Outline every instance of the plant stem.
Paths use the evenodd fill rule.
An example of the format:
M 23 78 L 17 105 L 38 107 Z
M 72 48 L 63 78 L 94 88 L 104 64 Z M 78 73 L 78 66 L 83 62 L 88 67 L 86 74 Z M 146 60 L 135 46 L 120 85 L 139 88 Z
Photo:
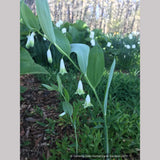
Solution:
M 93 91 L 98 102 L 102 110 L 103 107 L 101 102 L 99 98 L 95 89 L 90 82 L 86 74 L 85 76 L 86 80 Z
M 108 129 L 106 117 L 106 114 L 104 114 L 104 126 L 105 140 L 105 146 L 106 156 L 110 155 L 109 154 L 109 149 L 108 136 Z M 106 160 L 108 160 L 110 159 L 106 157 Z
M 74 130 L 76 142 L 76 154 L 78 154 L 78 142 L 76 129 L 76 124 L 74 122 Z

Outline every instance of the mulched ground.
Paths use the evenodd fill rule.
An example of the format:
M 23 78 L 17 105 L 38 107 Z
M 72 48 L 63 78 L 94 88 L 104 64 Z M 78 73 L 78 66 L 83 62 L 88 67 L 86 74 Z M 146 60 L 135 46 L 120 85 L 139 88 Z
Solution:
M 58 93 L 54 91 L 48 91 L 41 88 L 40 90 L 41 83 L 32 75 L 24 75 L 26 76 L 21 76 L 20 80 L 21 86 L 23 86 L 27 88 L 25 92 L 21 94 L 23 98 L 23 99 L 20 104 L 20 136 L 21 148 L 20 146 L 21 152 L 20 159 L 23 160 L 43 160 L 42 155 L 45 154 L 45 157 L 49 157 L 49 151 L 50 149 L 55 148 L 55 143 L 57 139 L 62 139 L 64 133 L 68 135 L 72 134 L 72 127 L 70 126 L 64 127 L 58 125 L 57 121 L 59 117 L 58 107 L 59 103 L 58 97 Z M 47 123 L 45 119 L 52 119 L 56 121 L 55 123 L 54 132 L 49 134 L 46 132 L 47 126 L 45 126 L 37 124 L 37 121 L 41 123 Z

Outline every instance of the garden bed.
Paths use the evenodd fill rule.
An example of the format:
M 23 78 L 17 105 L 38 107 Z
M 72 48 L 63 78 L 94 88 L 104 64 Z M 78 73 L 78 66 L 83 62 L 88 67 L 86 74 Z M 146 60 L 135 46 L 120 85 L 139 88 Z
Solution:
M 27 88 L 25 92 L 21 94 L 23 98 L 20 105 L 20 130 L 21 152 L 21 160 L 38 160 L 42 159 L 43 154 L 47 157 L 51 156 L 48 154 L 50 154 L 49 150 L 55 147 L 55 143 L 57 139 L 61 140 L 64 135 L 64 131 L 68 136 L 73 133 L 73 129 L 69 127 L 71 126 L 63 127 L 65 126 L 59 126 L 58 123 L 55 123 L 55 126 L 53 130 L 53 134 L 52 135 L 52 130 L 46 130 L 51 126 L 44 125 L 43 127 L 43 123 L 49 123 L 45 120 L 47 119 L 54 120 L 51 122 L 56 122 L 60 113 L 57 112 L 57 108 L 59 103 L 58 97 L 58 93 L 54 91 L 48 91 L 40 89 L 39 90 L 40 85 L 39 81 L 33 76 L 32 75 L 28 75 L 26 76 L 21 76 L 21 85 Z

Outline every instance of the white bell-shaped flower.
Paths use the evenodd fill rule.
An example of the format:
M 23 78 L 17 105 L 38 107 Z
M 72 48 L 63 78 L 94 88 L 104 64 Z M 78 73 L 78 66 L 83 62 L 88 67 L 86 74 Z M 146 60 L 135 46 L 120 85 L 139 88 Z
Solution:
M 43 38 L 44 41 L 45 39 L 45 42 L 47 37 L 44 33 Z
M 60 19 L 56 24 L 56 25 L 59 29 L 60 27 L 63 23 L 62 19 L 61 21 Z
M 133 35 L 131 34 L 129 34 L 128 38 L 131 39 L 133 39 Z
M 85 94 L 84 90 L 83 89 L 83 85 L 81 80 L 79 80 L 78 85 L 78 87 L 75 93 L 75 94 L 79 94 L 80 95 Z
M 135 43 L 134 45 L 133 43 L 132 48 L 135 49 L 136 47 Z
M 107 47 L 110 47 L 111 46 L 111 42 L 107 42 Z
M 90 37 L 92 39 L 94 39 L 94 31 L 91 31 L 90 34 L 89 38 Z
M 94 105 L 91 104 L 91 102 L 90 98 L 89 93 L 86 97 L 85 102 L 83 105 L 84 105 L 84 108 L 86 108 Z
M 95 46 L 95 40 L 93 38 L 90 42 L 92 46 Z
M 47 58 L 49 63 L 51 64 L 52 62 L 52 57 L 51 50 L 49 48 L 47 51 Z
M 27 38 L 26 48 L 29 49 L 29 48 L 34 46 L 34 39 L 35 33 L 33 31 L 30 36 L 29 34 L 27 37 L 28 39 Z
M 67 113 L 64 112 L 59 115 L 61 117 L 65 115 Z
M 67 31 L 67 29 L 66 28 L 62 28 L 62 33 L 66 33 Z
M 128 49 L 132 48 L 130 46 L 130 45 L 123 45 Z
M 60 69 L 59 73 L 63 75 L 63 74 L 67 73 L 64 63 L 63 57 L 60 61 Z

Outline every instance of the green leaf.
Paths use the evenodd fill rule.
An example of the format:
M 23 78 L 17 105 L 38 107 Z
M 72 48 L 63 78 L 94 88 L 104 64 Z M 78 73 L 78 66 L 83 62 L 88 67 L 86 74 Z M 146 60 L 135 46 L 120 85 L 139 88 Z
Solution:
M 70 115 L 70 118 L 72 116 L 73 112 L 73 107 L 70 103 L 65 101 L 65 102 L 62 103 L 63 108 L 64 112 Z
M 116 63 L 115 59 L 114 59 L 111 67 L 108 80 L 105 94 L 104 103 L 104 115 L 106 115 L 107 108 L 107 104 L 108 98 L 109 89 L 112 79 L 115 67 Z
M 87 71 L 87 76 L 89 80 L 93 86 L 95 89 L 96 87 L 100 81 L 103 74 L 105 65 L 104 64 L 104 58 L 103 51 L 100 47 L 96 46 L 94 47 L 90 50 L 89 59 Z
M 40 28 L 39 22 L 37 18 L 32 12 L 30 8 L 23 2 L 21 2 L 20 5 L 20 9 L 21 17 L 22 17 L 24 22 L 27 26 L 29 29 L 34 30 L 34 29 L 39 30 Z
M 62 96 L 63 94 L 63 89 L 62 91 L 63 87 L 63 86 L 60 78 L 58 74 L 57 73 L 57 78 L 58 86 L 58 90 L 61 94 Z
M 38 64 L 36 64 L 32 58 L 27 50 L 22 47 L 20 49 L 20 73 L 21 75 L 28 74 L 49 74 L 49 72 L 43 67 Z
M 38 18 L 42 29 L 44 33 L 47 37 L 52 43 L 55 43 L 56 39 L 53 28 L 53 25 L 51 19 L 50 12 L 47 0 L 36 0 L 36 6 Z
M 79 109 L 79 105 L 78 104 L 74 104 L 74 108 L 73 117 L 73 121 L 75 124 L 76 121 Z
M 64 88 L 63 88 L 65 99 L 65 100 L 69 102 L 70 98 L 68 91 Z
M 68 40 L 59 29 L 55 28 L 54 27 L 54 31 L 56 38 L 56 43 L 55 41 L 56 44 L 55 45 L 59 51 L 60 53 L 64 54 L 64 52 L 68 55 L 70 55 L 71 51 L 71 47 L 69 41 Z
M 42 84 L 42 86 L 46 88 L 47 90 L 52 91 L 58 91 L 58 87 L 56 85 L 52 84 L 52 86 L 50 86 L 46 84 Z
M 80 68 L 83 73 L 86 74 L 87 70 L 88 62 L 89 53 L 90 49 L 88 45 L 84 44 L 77 43 L 73 43 L 72 45 L 71 43 L 71 52 L 75 52 L 77 54 L 78 62 Z

